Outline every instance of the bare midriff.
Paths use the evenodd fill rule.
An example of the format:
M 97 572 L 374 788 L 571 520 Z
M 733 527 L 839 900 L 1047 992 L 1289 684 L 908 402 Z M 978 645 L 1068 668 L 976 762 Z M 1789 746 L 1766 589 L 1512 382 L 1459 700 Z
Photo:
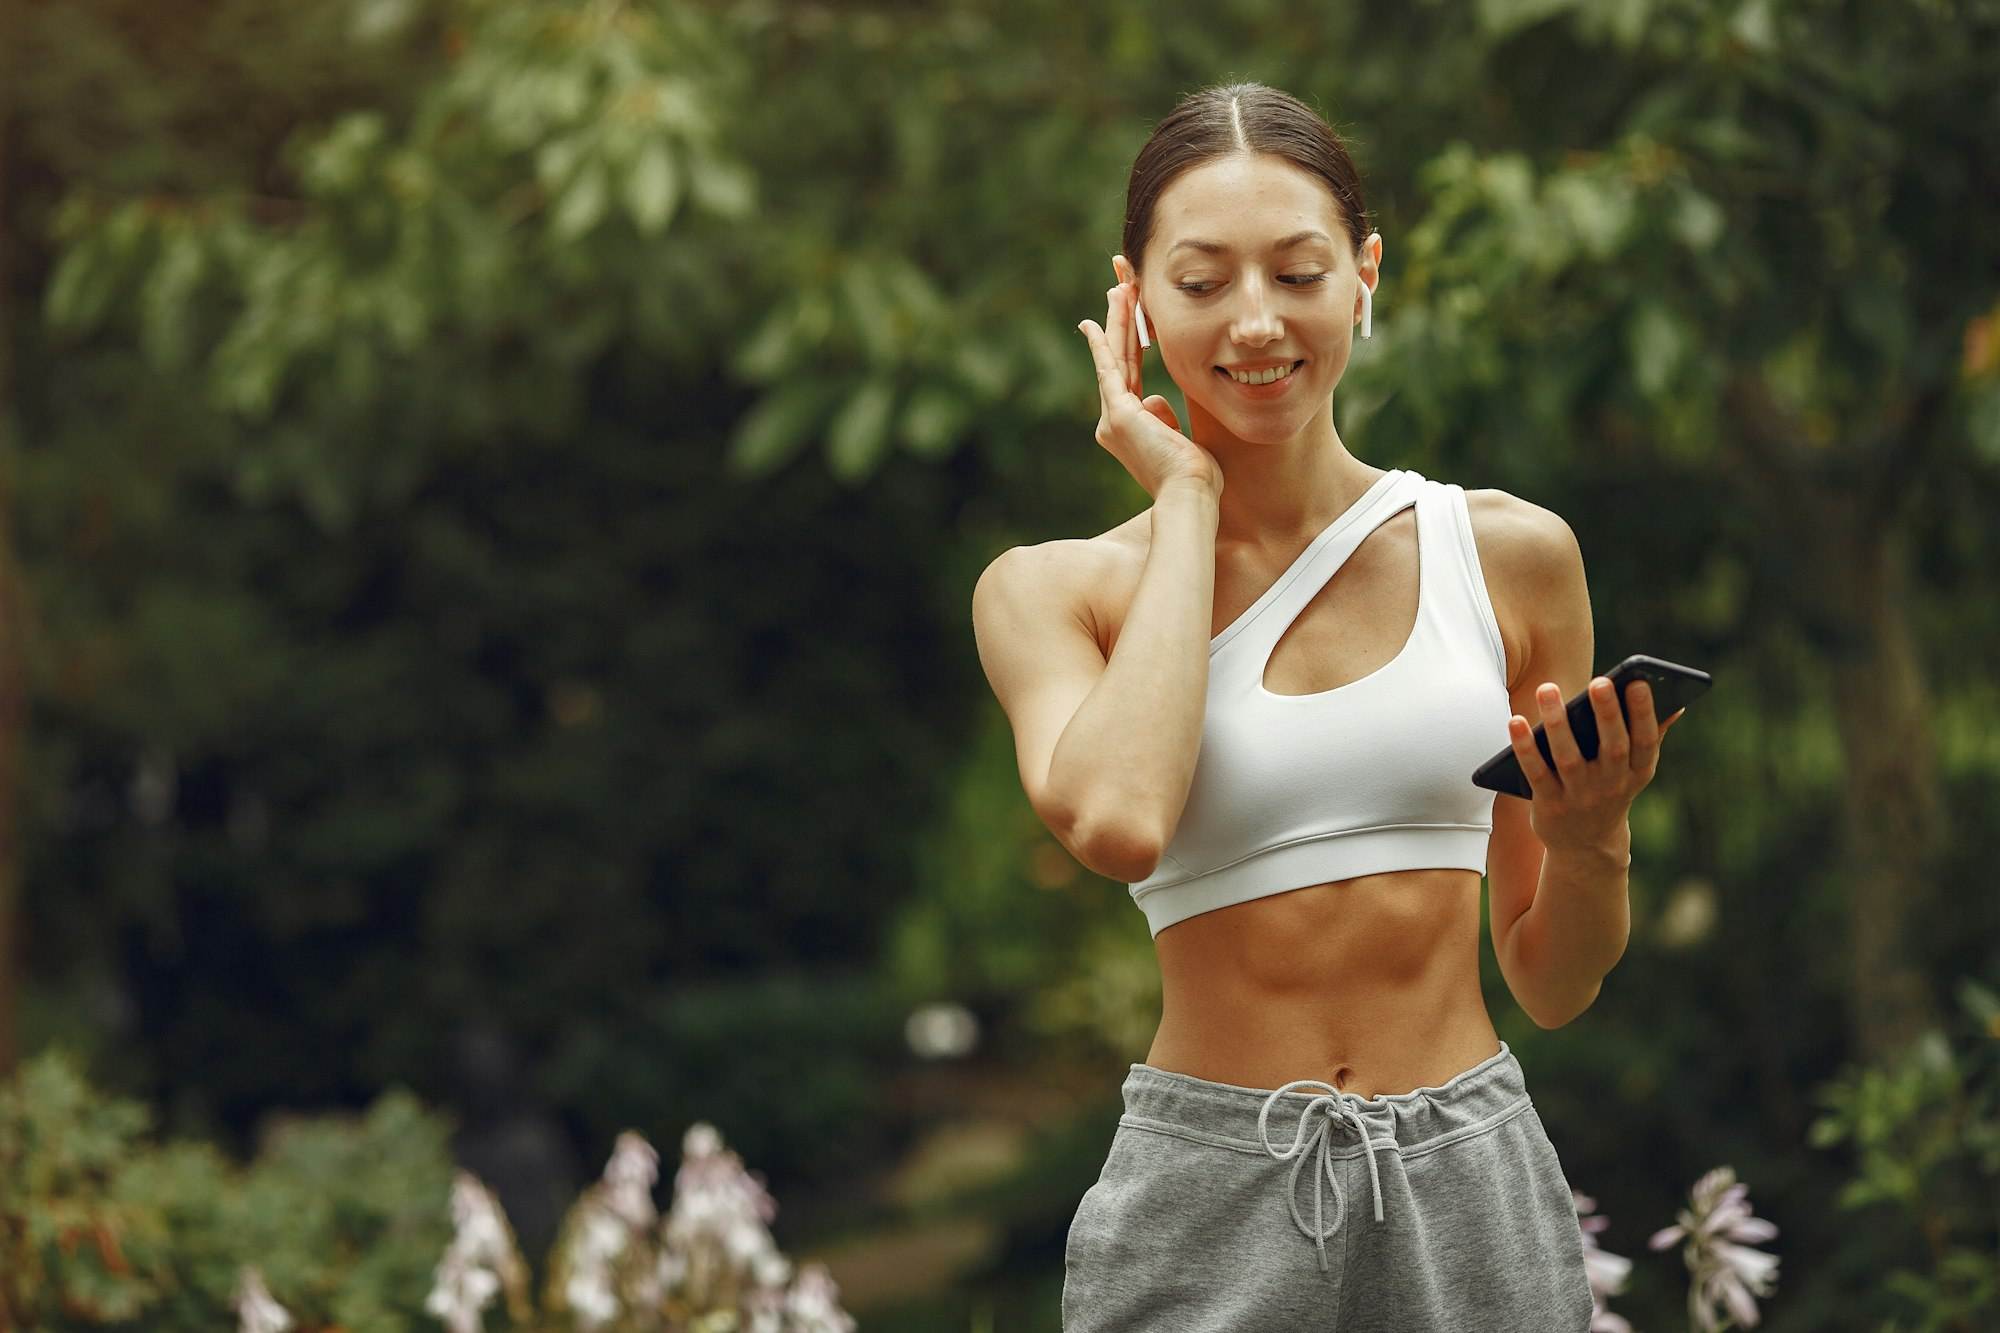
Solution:
M 1479 983 L 1481 876 L 1463 868 L 1392 871 L 1287 891 L 1193 916 L 1164 929 L 1154 939 L 1164 984 L 1162 1019 L 1145 1062 L 1158 1068 L 1249 1088 L 1274 1089 L 1296 1079 L 1315 1079 L 1364 1098 L 1438 1086 L 1500 1051 Z

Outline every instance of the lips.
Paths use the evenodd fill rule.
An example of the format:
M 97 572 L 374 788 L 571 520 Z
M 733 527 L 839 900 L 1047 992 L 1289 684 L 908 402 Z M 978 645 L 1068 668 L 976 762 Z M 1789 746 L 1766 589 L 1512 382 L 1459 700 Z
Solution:
M 1255 397 L 1274 397 L 1283 392 L 1306 362 L 1302 359 L 1291 363 L 1291 371 L 1277 380 L 1262 384 L 1246 384 L 1236 379 L 1227 368 L 1220 366 L 1213 367 L 1215 373 L 1232 387 L 1242 393 Z

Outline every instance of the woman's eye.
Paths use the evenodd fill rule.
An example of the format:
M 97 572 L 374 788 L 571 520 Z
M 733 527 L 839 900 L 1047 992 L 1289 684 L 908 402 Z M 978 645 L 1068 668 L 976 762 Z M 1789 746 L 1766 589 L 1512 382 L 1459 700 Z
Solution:
M 1324 283 L 1329 275 L 1323 273 L 1303 275 L 1285 275 L 1280 277 L 1280 281 L 1296 286 L 1304 287 Z M 1177 284 L 1177 289 L 1195 296 L 1203 295 L 1216 284 L 1194 283 Z

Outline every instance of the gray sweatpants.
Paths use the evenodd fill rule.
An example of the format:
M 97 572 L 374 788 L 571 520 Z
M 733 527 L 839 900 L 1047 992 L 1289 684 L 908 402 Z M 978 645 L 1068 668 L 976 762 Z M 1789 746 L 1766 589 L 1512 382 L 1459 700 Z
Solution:
M 1061 1311 L 1063 1333 L 1270 1333 L 1274 1330 L 1357 1333 L 1379 1330 L 1493 1330 L 1497 1333 L 1586 1333 L 1593 1308 L 1571 1186 L 1525 1088 L 1523 1069 L 1504 1040 L 1497 1053 L 1436 1087 L 1366 1099 L 1308 1079 L 1274 1090 L 1239 1087 L 1134 1063 L 1122 1086 L 1124 1108 L 1099 1180 L 1085 1192 L 1068 1232 Z

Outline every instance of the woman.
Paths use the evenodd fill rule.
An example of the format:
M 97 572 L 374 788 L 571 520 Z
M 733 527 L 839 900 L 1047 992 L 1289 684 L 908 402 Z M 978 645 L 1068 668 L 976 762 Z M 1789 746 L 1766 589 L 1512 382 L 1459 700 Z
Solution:
M 1501 491 L 1462 488 L 1356 459 L 1335 429 L 1331 400 L 1379 279 L 1383 240 L 1369 229 L 1356 171 L 1333 129 L 1291 96 L 1241 83 L 1191 94 L 1160 124 L 1136 159 L 1105 325 L 1081 323 L 1097 367 L 1102 409 L 1096 438 L 1153 497 L 1150 508 L 1097 537 L 1009 549 L 979 579 L 973 610 L 981 660 L 1014 730 L 1025 793 L 1055 835 L 1087 868 L 1127 883 L 1155 938 L 1164 1008 L 1152 1049 L 1123 1082 L 1125 1113 L 1069 1231 L 1062 1307 L 1065 1332 L 1332 1328 L 1585 1330 L 1593 1310 L 1571 1191 L 1512 1054 L 1486 1015 L 1479 979 L 1481 877 L 1490 878 L 1491 934 L 1509 989 L 1540 1027 L 1560 1027 L 1587 1007 L 1626 943 L 1629 804 L 1652 777 L 1662 734 L 1644 683 L 1631 686 L 1629 733 L 1607 680 L 1591 678 L 1592 620 L 1579 548 L 1562 518 Z M 1499 799 L 1468 780 L 1477 764 L 1511 743 L 1536 796 Z M 1188 404 L 1191 439 L 1163 397 L 1140 397 L 1142 347 L 1153 343 Z M 1562 709 L 1589 682 L 1603 742 L 1596 759 L 1582 760 Z M 1527 719 L 1547 722 L 1556 766 L 1542 762 Z

